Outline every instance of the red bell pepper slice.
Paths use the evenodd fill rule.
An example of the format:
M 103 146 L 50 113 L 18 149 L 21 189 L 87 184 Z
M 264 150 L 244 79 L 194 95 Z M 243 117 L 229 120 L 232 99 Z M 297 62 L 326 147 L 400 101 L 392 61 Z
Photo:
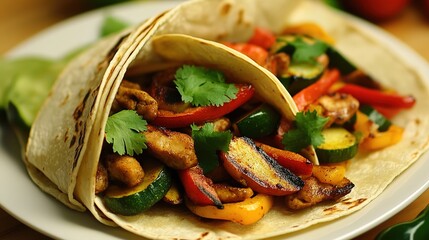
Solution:
M 365 104 L 376 106 L 391 108 L 403 108 L 407 109 L 413 107 L 416 101 L 416 99 L 412 96 L 403 96 L 391 93 L 387 93 L 374 89 L 367 88 L 353 84 L 346 84 L 337 90 L 337 91 L 341 93 L 345 93 L 350 94 L 357 99 L 360 103 Z
M 260 27 L 256 27 L 252 36 L 248 41 L 248 43 L 259 46 L 267 50 L 271 48 L 275 43 L 276 42 L 276 38 L 274 34 L 270 31 L 266 29 Z
M 213 187 L 213 182 L 203 174 L 203 170 L 199 165 L 183 170 L 179 170 L 178 174 L 186 193 L 187 197 L 194 203 L 198 205 L 213 205 L 219 208 L 223 208 L 222 203 Z
M 171 111 L 163 110 L 159 110 L 157 116 L 151 123 L 154 125 L 161 126 L 169 128 L 177 128 L 189 126 L 193 123 L 203 123 L 207 121 L 214 120 L 227 114 L 231 112 L 252 98 L 255 92 L 255 90 L 253 86 L 245 84 L 236 84 L 238 91 L 236 98 L 226 103 L 221 106 L 215 106 L 193 107 L 189 108 L 182 112 L 176 113 Z
M 332 85 L 339 80 L 340 76 L 340 72 L 336 69 L 332 69 L 326 71 L 322 77 L 313 84 L 305 88 L 293 96 L 293 98 L 297 106 L 299 111 L 303 110 L 310 104 L 314 102 L 323 95 L 326 94 Z
M 237 43 L 223 42 L 224 45 L 242 53 L 250 58 L 260 65 L 263 66 L 266 64 L 268 56 L 268 51 L 263 48 L 257 45 L 246 43 Z
M 266 153 L 271 157 L 277 161 L 280 165 L 288 169 L 297 175 L 302 176 L 309 176 L 312 174 L 313 164 L 306 158 L 297 153 L 281 149 L 276 148 L 262 143 L 256 143 L 256 145 L 262 149 Z

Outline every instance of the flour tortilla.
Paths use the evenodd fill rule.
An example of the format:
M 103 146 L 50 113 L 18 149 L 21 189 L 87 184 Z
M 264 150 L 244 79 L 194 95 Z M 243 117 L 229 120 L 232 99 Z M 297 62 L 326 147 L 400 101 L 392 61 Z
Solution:
M 380 42 L 338 13 L 314 1 L 276 0 L 265 1 L 251 0 L 198 0 L 186 2 L 166 13 L 151 25 L 150 29 L 140 32 L 132 32 L 138 37 L 132 38 L 128 46 L 123 44 L 125 51 L 118 51 L 110 68 L 117 72 L 113 76 L 110 71 L 103 72 L 96 85 L 100 87 L 96 98 L 90 95 L 92 100 L 98 103 L 93 106 L 90 118 L 86 118 L 88 135 L 83 141 L 78 159 L 78 171 L 68 177 L 69 181 L 76 183 L 72 196 L 92 212 L 96 218 L 106 224 L 116 224 L 133 233 L 150 238 L 165 239 L 174 238 L 197 239 L 253 239 L 274 237 L 303 229 L 318 223 L 330 221 L 352 213 L 362 208 L 375 198 L 400 174 L 419 158 L 428 147 L 429 113 L 425 103 L 429 95 L 428 87 L 424 83 L 421 76 Z M 94 195 L 94 177 L 103 139 L 104 127 L 114 97 L 121 81 L 126 72 L 147 71 L 172 60 L 186 61 L 186 56 L 194 57 L 197 62 L 207 61 L 222 67 L 219 57 L 225 55 L 232 57 L 230 66 L 244 66 L 229 70 L 234 72 L 238 69 L 254 69 L 254 64 L 249 58 L 236 53 L 226 54 L 227 50 L 216 44 L 208 44 L 201 40 L 190 38 L 188 44 L 199 48 L 203 42 L 212 54 L 195 55 L 192 49 L 171 49 L 170 53 L 157 52 L 152 41 L 162 38 L 163 34 L 185 34 L 210 40 L 245 41 L 250 37 L 255 26 L 261 26 L 276 32 L 290 24 L 310 21 L 315 22 L 323 28 L 336 40 L 335 47 L 358 66 L 386 86 L 396 89 L 403 94 L 411 94 L 418 100 L 414 108 L 397 116 L 393 121 L 405 129 L 402 141 L 394 146 L 369 154 L 361 154 L 350 162 L 346 175 L 356 186 L 349 195 L 335 203 L 326 203 L 298 212 L 290 212 L 283 206 L 281 201 L 277 202 L 272 210 L 259 222 L 250 226 L 243 226 L 229 222 L 210 220 L 202 220 L 182 207 L 172 207 L 160 204 L 143 213 L 136 216 L 127 217 L 114 214 L 104 207 L 102 199 Z M 30 163 L 36 166 L 42 155 L 55 163 L 70 158 L 61 150 L 67 150 L 69 144 L 58 143 L 55 147 L 36 141 L 30 137 L 34 144 L 29 144 L 27 157 Z M 261 69 L 256 72 L 270 78 L 269 87 L 273 87 L 273 98 L 284 102 L 293 114 L 296 107 L 273 76 Z M 43 122 L 54 123 L 47 119 L 32 128 L 33 135 L 45 134 L 54 139 L 60 139 L 67 134 L 67 129 L 43 127 Z M 48 171 L 47 175 L 62 176 L 51 168 L 49 163 L 38 169 Z M 189 51 L 181 60 L 174 57 L 173 51 Z M 52 108 L 62 101 L 67 94 L 61 92 L 59 100 L 51 99 Z M 53 177 L 52 182 L 70 195 L 69 184 L 58 185 Z M 55 121 L 70 119 L 76 104 L 66 114 Z M 45 107 L 40 115 L 52 115 L 55 110 Z M 252 76 L 253 71 L 242 71 L 239 76 Z M 78 61 L 70 72 L 80 73 Z M 50 156 L 49 152 L 62 152 L 61 156 Z M 63 126 L 73 126 L 69 130 L 74 132 L 74 125 L 55 123 Z M 93 65 L 89 71 L 97 72 Z M 66 172 L 70 172 L 70 167 L 74 164 L 69 164 Z M 64 76 L 60 81 L 68 82 Z M 59 88 L 55 91 L 66 91 Z M 73 95 L 79 95 L 77 91 Z
M 89 204 L 85 204 L 85 200 L 88 196 L 88 191 L 81 195 L 76 187 L 80 175 L 84 177 L 93 175 L 80 174 L 82 162 L 98 161 L 98 157 L 86 156 L 91 151 L 87 151 L 88 147 L 92 147 L 90 139 L 93 131 L 97 131 L 94 127 L 97 112 L 104 110 L 105 101 L 102 97 L 108 86 L 120 76 L 123 65 L 130 61 L 133 51 L 153 26 L 153 22 L 157 21 L 163 15 L 162 14 L 146 21 L 137 27 L 125 30 L 119 34 L 99 41 L 71 62 L 61 73 L 33 123 L 27 143 L 24 160 L 29 174 L 33 181 L 43 190 L 71 208 L 82 211 L 86 210 Z M 96 211 L 93 207 L 90 211 Z M 111 221 L 103 221 L 107 224 Z

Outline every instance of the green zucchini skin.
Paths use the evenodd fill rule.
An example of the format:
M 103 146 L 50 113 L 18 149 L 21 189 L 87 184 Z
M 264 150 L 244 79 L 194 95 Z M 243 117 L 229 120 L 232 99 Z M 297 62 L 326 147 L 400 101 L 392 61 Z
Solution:
M 236 122 L 236 125 L 239 131 L 242 136 L 246 136 L 252 138 L 261 138 L 270 135 L 276 131 L 278 127 L 280 120 L 280 116 L 278 112 L 274 108 L 267 104 L 263 104 L 252 111 Z
M 377 130 L 381 132 L 387 131 L 391 125 L 392 124 L 390 120 L 389 120 L 381 114 L 375 109 L 369 105 L 361 105 L 359 109 L 361 112 L 368 116 L 368 118 L 376 124 L 378 125 L 378 126 Z
M 345 57 L 334 48 L 332 46 L 328 47 L 326 53 L 330 59 L 329 63 L 329 67 L 338 69 L 341 73 L 343 75 L 347 75 L 357 70 L 357 67 Z
M 338 69 L 342 75 L 347 75 L 357 70 L 357 67 L 343 55 L 332 46 L 328 44 L 328 48 L 326 49 L 326 53 L 329 59 L 329 67 Z M 289 55 L 292 55 L 296 48 L 287 43 L 294 41 L 297 36 L 295 35 L 285 35 L 287 36 L 282 36 L 278 38 L 276 43 L 273 48 L 272 52 L 283 52 Z M 310 42 L 315 40 L 308 36 L 299 36 Z
M 337 127 L 339 128 L 329 128 L 322 131 L 325 141 L 322 145 L 316 147 L 316 153 L 318 157 L 320 163 L 335 163 L 340 162 L 351 159 L 357 154 L 359 145 L 355 135 L 343 128 Z
M 326 67 L 321 64 L 315 63 L 317 64 L 307 64 L 303 63 L 301 64 L 291 64 L 288 69 L 287 73 L 279 77 L 280 82 L 281 82 L 292 96 L 294 95 L 303 89 L 316 82 L 323 74 Z
M 292 96 L 294 95 L 303 89 L 317 81 L 323 74 L 327 66 L 323 64 L 317 62 L 313 63 L 296 63 L 292 62 L 289 66 L 286 72 L 281 74 L 280 76 L 277 76 L 281 82 Z M 277 41 L 272 50 L 272 52 L 277 53 L 282 52 L 292 56 L 295 51 L 295 47 L 289 43 L 295 41 L 299 37 L 310 43 L 315 41 L 314 39 L 306 36 L 288 35 L 278 37 Z
M 121 188 L 117 186 L 109 187 L 104 196 L 104 202 L 107 208 L 114 213 L 129 216 L 138 214 L 150 208 L 163 198 L 168 191 L 172 184 L 172 174 L 167 167 L 158 163 L 147 171 L 146 165 L 142 167 L 146 171 L 144 179 L 142 183 L 132 188 Z
M 295 50 L 295 47 L 292 45 L 287 43 L 294 41 L 296 39 L 296 35 L 283 35 L 285 36 L 281 36 L 276 39 L 276 42 L 270 51 L 273 53 L 276 53 L 283 52 L 289 55 L 292 55 Z

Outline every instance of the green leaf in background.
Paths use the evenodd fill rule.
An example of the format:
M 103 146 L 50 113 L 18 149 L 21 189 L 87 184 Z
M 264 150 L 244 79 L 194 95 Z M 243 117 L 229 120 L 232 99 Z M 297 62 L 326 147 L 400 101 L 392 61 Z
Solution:
M 18 114 L 24 124 L 30 127 L 34 120 L 38 111 L 42 105 L 56 79 L 67 63 L 91 45 L 86 45 L 71 51 L 63 57 L 59 59 L 51 59 L 39 56 L 29 56 L 12 59 L 0 58 L 0 110 L 9 111 L 11 105 L 13 105 L 14 112 L 13 114 L 16 120 Z M 104 36 L 120 31 L 129 25 L 118 18 L 106 17 L 102 24 L 100 32 Z
M 26 125 L 31 126 L 37 112 L 43 103 L 59 73 L 65 64 L 66 61 L 54 61 L 50 59 L 39 57 L 25 57 L 11 60 L 2 59 L 0 62 L 0 69 L 1 83 L 0 88 L 1 96 L 0 109 L 7 109 L 8 103 L 13 103 L 22 120 Z
M 341 9 L 343 8 L 342 3 L 341 5 L 340 0 L 323 0 L 324 3 L 334 8 Z
M 106 16 L 103 21 L 101 27 L 100 31 L 100 35 L 101 37 L 105 37 L 112 34 L 119 32 L 126 28 L 130 26 L 131 25 L 127 22 L 123 21 L 123 20 L 116 17 L 110 16 Z

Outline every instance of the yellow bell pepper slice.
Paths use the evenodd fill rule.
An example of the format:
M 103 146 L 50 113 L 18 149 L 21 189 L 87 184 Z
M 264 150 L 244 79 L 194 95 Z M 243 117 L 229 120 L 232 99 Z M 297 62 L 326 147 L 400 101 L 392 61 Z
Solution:
M 225 220 L 231 221 L 237 223 L 244 225 L 249 225 L 254 223 L 261 219 L 273 206 L 273 197 L 268 195 L 262 194 L 257 194 L 256 196 L 247 199 L 241 202 L 233 203 L 229 203 L 223 204 L 223 209 L 220 209 L 215 206 L 209 205 L 205 206 L 195 205 L 190 201 L 186 199 L 186 205 L 190 211 L 197 215 L 205 218 Z
M 346 171 L 346 165 L 344 160 L 342 163 L 338 164 L 321 165 L 317 165 L 313 166 L 313 170 L 312 172 L 314 177 L 315 177 L 321 182 L 329 184 L 334 184 L 334 185 L 339 183 L 344 179 Z
M 363 113 L 359 111 L 356 114 L 356 121 L 354 125 L 354 128 L 356 132 L 360 132 L 361 134 L 361 140 L 363 140 L 367 138 L 373 131 L 375 131 L 374 123 L 370 120 L 368 116 Z
M 282 34 L 302 34 L 306 35 L 322 40 L 327 43 L 333 45 L 335 42 L 334 38 L 332 37 L 326 32 L 318 25 L 310 22 L 306 22 L 308 23 L 303 23 L 295 25 L 288 26 L 287 28 L 283 30 Z
M 395 144 L 399 142 L 402 138 L 403 133 L 404 129 L 400 127 L 395 125 L 391 125 L 387 131 L 383 132 L 377 132 L 374 134 L 369 135 L 366 139 L 364 139 L 360 146 L 362 150 L 371 151 L 378 150 Z

